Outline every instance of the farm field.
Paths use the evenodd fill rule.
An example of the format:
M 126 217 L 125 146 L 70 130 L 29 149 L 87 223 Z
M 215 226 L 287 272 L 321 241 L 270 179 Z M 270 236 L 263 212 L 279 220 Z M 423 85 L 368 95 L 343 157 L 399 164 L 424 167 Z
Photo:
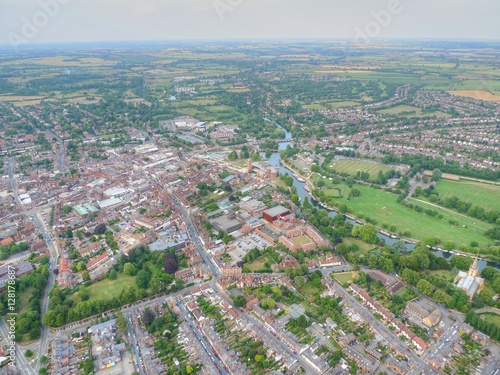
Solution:
M 455 196 L 461 200 L 483 208 L 487 211 L 492 210 L 496 210 L 500 211 L 500 185 L 495 185 L 471 181 L 452 181 L 441 179 L 436 185 L 435 189 L 439 194 L 442 199 Z
M 490 92 L 491 91 L 481 90 L 458 90 L 456 91 L 448 91 L 450 94 L 460 96 L 471 97 L 477 99 L 494 102 L 500 102 L 500 95 L 496 95 Z
M 443 210 L 433 206 L 428 205 L 423 202 L 413 202 L 425 208 L 431 208 L 444 216 L 440 219 L 423 214 L 397 203 L 398 195 L 360 185 L 355 186 L 361 192 L 361 196 L 356 198 L 347 199 L 348 194 L 344 192 L 344 197 L 337 200 L 339 204 L 345 203 L 348 207 L 352 207 L 352 213 L 361 213 L 365 216 L 377 220 L 378 227 L 383 223 L 396 226 L 396 232 L 408 230 L 412 233 L 409 237 L 420 240 L 432 237 L 436 237 L 440 238 L 442 243 L 449 241 L 453 241 L 458 247 L 462 244 L 468 244 L 472 241 L 476 241 L 481 245 L 489 244 L 493 242 L 482 235 L 491 226 L 476 219 L 461 216 L 455 213 Z M 458 222 L 458 226 L 454 226 L 448 223 L 450 219 Z
M 345 173 L 355 177 L 357 172 L 368 172 L 370 175 L 370 180 L 372 181 L 376 179 L 380 170 L 384 173 L 389 172 L 392 168 L 385 165 L 374 163 L 370 163 L 362 161 L 357 160 L 339 159 L 341 160 L 334 159 L 331 163 L 327 168 L 330 172 L 334 170 L 338 173 L 341 174 Z

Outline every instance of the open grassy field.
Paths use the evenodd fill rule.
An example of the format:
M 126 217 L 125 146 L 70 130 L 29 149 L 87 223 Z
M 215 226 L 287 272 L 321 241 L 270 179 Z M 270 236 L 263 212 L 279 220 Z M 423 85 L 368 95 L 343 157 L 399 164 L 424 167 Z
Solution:
M 293 243 L 294 243 L 299 247 L 309 243 L 313 242 L 308 236 L 304 235 L 303 236 L 299 236 L 291 239 Z
M 334 188 L 332 189 L 328 189 L 323 192 L 325 192 L 325 196 L 330 197 L 336 198 L 340 198 L 342 195 L 341 189 L 339 188 Z
M 90 295 L 90 299 L 106 299 L 116 297 L 118 297 L 122 291 L 136 285 L 135 284 L 135 276 L 127 276 L 120 273 L 116 280 L 106 279 L 102 280 L 95 283 L 89 286 L 88 289 Z
M 352 283 L 353 279 L 353 275 L 352 272 L 347 272 L 343 273 L 336 273 L 333 275 L 336 280 L 341 284 L 348 283 Z
M 442 219 L 419 213 L 398 203 L 397 202 L 398 195 L 367 187 L 369 186 L 356 185 L 362 196 L 348 200 L 345 193 L 343 198 L 339 198 L 337 202 L 347 204 L 347 206 L 352 207 L 353 213 L 361 213 L 366 216 L 376 220 L 379 226 L 383 223 L 396 226 L 396 232 L 407 230 L 411 232 L 410 237 L 419 240 L 431 237 L 439 237 L 443 243 L 448 240 L 452 241 L 458 245 L 464 244 L 468 244 L 472 241 L 476 241 L 481 245 L 489 244 L 493 242 L 482 235 L 491 226 L 476 219 L 466 217 L 431 206 L 421 202 L 414 202 L 425 208 L 430 208 L 437 211 L 444 216 Z M 459 223 L 457 227 L 452 225 L 447 221 L 451 219 Z
M 268 257 L 266 256 L 262 256 L 249 263 L 245 264 L 245 266 L 249 268 L 252 272 L 254 272 L 258 270 L 266 268 L 265 263 L 270 263 Z
M 500 315 L 494 314 L 486 313 L 481 315 L 488 323 L 492 323 L 498 325 L 496 326 L 500 326 Z
M 360 104 L 359 102 L 353 101 L 339 101 L 341 102 L 337 102 L 327 103 L 334 109 L 335 109 L 347 107 L 359 106 Z
M 368 244 L 358 239 L 347 237 L 343 239 L 343 243 L 348 247 L 354 244 L 358 246 L 360 251 L 364 253 L 367 253 L 377 247 L 375 246 L 377 245 L 369 244 Z
M 483 208 L 487 211 L 495 209 L 500 211 L 500 185 L 496 185 L 470 181 L 455 181 L 445 180 L 441 179 L 436 185 L 436 190 L 442 199 L 455 196 L 461 200 Z
M 433 112 L 426 112 L 428 113 L 423 112 L 421 108 L 416 107 L 407 105 L 399 105 L 394 107 L 382 110 L 377 111 L 378 114 L 385 114 L 402 116 L 407 117 L 421 117 L 432 116 L 436 115 L 438 117 L 451 117 L 447 114 L 442 112 L 437 111 Z
M 341 159 L 339 160 L 333 160 L 331 164 L 326 168 L 330 171 L 334 170 L 338 173 L 345 173 L 355 177 L 357 172 L 368 172 L 372 181 L 377 178 L 379 171 L 385 173 L 391 170 L 391 168 L 385 165 L 380 164 L 372 163 L 356 160 Z

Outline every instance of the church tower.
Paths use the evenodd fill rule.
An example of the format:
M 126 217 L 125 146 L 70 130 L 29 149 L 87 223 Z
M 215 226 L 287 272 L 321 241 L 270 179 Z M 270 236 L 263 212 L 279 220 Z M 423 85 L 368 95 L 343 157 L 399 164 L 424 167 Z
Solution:
M 478 257 L 476 254 L 476 258 L 475 256 L 473 263 L 469 269 L 468 274 L 470 276 L 477 277 L 479 273 L 478 268 Z

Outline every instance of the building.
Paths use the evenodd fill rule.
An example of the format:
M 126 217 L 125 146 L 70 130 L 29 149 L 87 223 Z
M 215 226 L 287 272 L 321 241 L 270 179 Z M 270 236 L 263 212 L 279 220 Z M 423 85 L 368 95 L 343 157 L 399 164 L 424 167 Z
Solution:
M 404 375 L 409 371 L 410 367 L 407 361 L 399 361 L 394 358 L 390 358 L 386 361 L 386 365 L 398 374 L 400 375 Z
M 476 292 L 481 291 L 484 287 L 484 279 L 478 276 L 479 272 L 478 267 L 478 258 L 476 257 L 468 272 L 459 271 L 459 272 L 455 279 L 454 284 L 459 288 L 463 290 L 471 300 Z
M 26 261 L 23 261 L 16 263 L 5 266 L 0 267 L 0 290 L 4 290 L 9 280 L 9 271 L 14 267 L 16 279 L 26 274 L 30 274 L 33 270 L 32 264 Z
M 289 209 L 282 206 L 276 206 L 267 210 L 263 211 L 262 215 L 265 220 L 271 223 L 281 217 L 288 216 L 291 212 Z
M 224 215 L 210 221 L 215 229 L 223 231 L 227 233 L 231 233 L 232 232 L 240 229 L 245 224 L 233 217 L 227 216 L 229 215 Z
M 419 321 L 423 323 L 429 327 L 433 327 L 440 323 L 441 318 L 441 314 L 440 310 L 428 303 L 424 300 L 417 300 L 409 302 L 406 306 L 405 313 Z

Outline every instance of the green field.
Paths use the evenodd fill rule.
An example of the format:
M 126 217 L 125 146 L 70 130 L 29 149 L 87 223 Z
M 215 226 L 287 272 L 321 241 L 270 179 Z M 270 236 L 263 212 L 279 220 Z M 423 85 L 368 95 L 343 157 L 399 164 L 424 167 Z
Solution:
M 496 314 L 486 313 L 485 314 L 481 314 L 481 315 L 488 323 L 492 323 L 498 325 L 496 326 L 500 326 L 500 315 Z
M 385 173 L 391 170 L 391 168 L 385 165 L 373 163 L 363 162 L 365 161 L 343 159 L 337 160 L 334 159 L 330 165 L 327 168 L 328 171 L 335 171 L 340 174 L 348 174 L 355 177 L 357 172 L 368 172 L 370 175 L 370 180 L 372 181 L 376 179 L 380 170 Z
M 500 185 L 496 185 L 469 181 L 451 181 L 441 179 L 436 185 L 436 190 L 441 198 L 442 199 L 455 196 L 461 200 L 482 207 L 487 211 L 492 210 L 496 210 L 500 211 Z
M 339 188 L 332 188 L 334 189 L 329 189 L 325 190 L 325 196 L 336 198 L 340 198 L 342 195 L 341 189 Z
M 88 289 L 90 295 L 90 299 L 106 299 L 116 297 L 118 297 L 122 291 L 136 285 L 135 284 L 135 276 L 127 276 L 120 273 L 116 280 L 106 279 L 102 280 L 95 283 L 89 286 Z
M 377 247 L 375 246 L 377 245 L 369 244 L 368 244 L 358 239 L 352 238 L 345 238 L 344 237 L 343 242 L 348 247 L 354 244 L 358 246 L 360 251 L 364 253 L 367 253 Z
M 438 117 L 449 117 L 451 116 L 442 112 L 423 112 L 421 108 L 405 105 L 399 105 L 394 107 L 382 110 L 377 111 L 378 114 L 382 114 L 395 115 L 410 117 L 421 117 L 432 116 L 436 115 Z
M 348 283 L 352 283 L 353 279 L 353 277 L 352 272 L 347 272 L 343 273 L 337 273 L 333 274 L 333 277 L 341 284 Z
M 458 247 L 462 244 L 468 244 L 472 241 L 476 241 L 481 245 L 489 244 L 493 242 L 482 235 L 491 226 L 476 219 L 466 217 L 418 202 L 419 205 L 425 208 L 430 208 L 437 211 L 443 215 L 443 220 L 423 214 L 397 203 L 398 195 L 360 185 L 355 186 L 361 193 L 360 197 L 349 199 L 345 198 L 348 196 L 344 191 L 344 197 L 337 200 L 339 204 L 345 203 L 347 206 L 352 208 L 353 213 L 361 212 L 364 216 L 377 220 L 378 227 L 383 223 L 396 226 L 396 232 L 407 230 L 411 232 L 410 237 L 419 240 L 432 237 L 436 237 L 440 238 L 442 243 L 449 240 L 454 242 Z M 447 222 L 451 219 L 458 222 L 458 226 L 453 226 Z
M 244 265 L 250 269 L 250 271 L 254 272 L 261 269 L 267 268 L 265 264 L 265 263 L 269 263 L 267 256 L 262 256 L 260 257 L 249 263 L 248 263 Z

